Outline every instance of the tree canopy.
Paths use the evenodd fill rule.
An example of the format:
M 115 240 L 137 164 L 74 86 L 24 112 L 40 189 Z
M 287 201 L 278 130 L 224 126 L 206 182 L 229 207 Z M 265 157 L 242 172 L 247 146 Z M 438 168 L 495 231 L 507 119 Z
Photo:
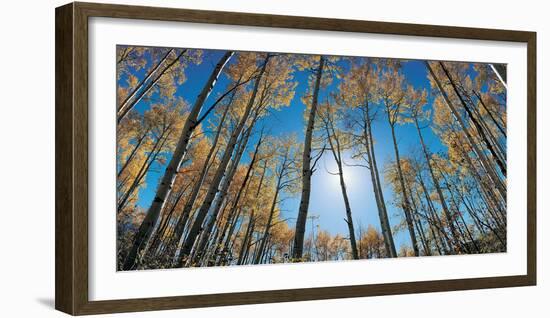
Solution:
M 117 46 L 117 212 L 117 250 L 119 270 L 365 259 L 503 252 L 506 248 L 506 84 L 496 72 L 504 66 L 479 63 L 403 60 L 365 57 L 351 57 L 126 46 Z

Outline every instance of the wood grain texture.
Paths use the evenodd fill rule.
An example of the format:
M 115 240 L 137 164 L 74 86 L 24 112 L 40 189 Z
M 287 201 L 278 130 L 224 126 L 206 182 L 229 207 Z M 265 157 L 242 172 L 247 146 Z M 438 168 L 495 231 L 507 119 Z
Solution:
M 537 247 L 537 229 L 536 222 L 537 216 L 536 212 L 537 192 L 537 173 L 537 162 L 536 139 L 537 123 L 536 114 L 537 110 L 536 105 L 537 85 L 536 38 L 536 33 L 529 33 L 527 44 L 528 42 L 527 55 L 527 122 L 527 202 L 527 263 L 528 279 L 531 285 L 536 285 L 537 277 L 537 257 L 536 253 Z
M 72 22 L 73 5 L 69 4 L 62 7 L 57 8 L 55 14 L 56 23 L 55 30 L 55 83 L 55 199 L 55 308 L 68 313 L 74 313 L 75 306 L 73 301 L 75 293 L 74 284 L 75 277 L 74 272 L 74 227 L 72 214 L 73 210 L 73 149 L 72 145 L 73 127 L 73 113 L 72 109 L 73 103 L 73 58 L 72 54 L 73 44 L 73 33 Z
M 56 9 L 56 173 L 56 279 L 56 309 L 75 315 L 232 305 L 385 295 L 536 285 L 536 33 L 531 32 L 363 21 L 242 13 L 85 3 L 75 2 Z M 350 32 L 356 32 L 519 42 L 527 43 L 528 77 L 528 131 L 527 135 L 528 157 L 527 250 L 527 275 L 515 276 L 348 286 L 186 296 L 98 301 L 88 301 L 88 65 L 88 17 L 104 17 L 187 22 Z
M 114 300 L 90 302 L 79 310 L 78 314 L 95 314 L 175 309 L 220 306 L 255 304 L 266 303 L 300 301 L 388 295 L 437 292 L 493 288 L 526 286 L 533 285 L 522 276 L 507 276 L 509 277 L 464 279 L 433 281 L 365 285 L 295 289 L 236 293 L 150 298 Z

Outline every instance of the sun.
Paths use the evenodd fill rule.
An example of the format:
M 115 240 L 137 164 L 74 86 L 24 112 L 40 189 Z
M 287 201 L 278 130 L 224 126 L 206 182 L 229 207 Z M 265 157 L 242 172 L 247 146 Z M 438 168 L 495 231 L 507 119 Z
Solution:
M 341 189 L 340 175 L 338 166 L 332 156 L 325 158 L 325 165 L 323 173 L 325 174 L 325 178 L 332 188 L 337 189 Z M 348 188 L 353 184 L 354 178 L 353 174 L 358 172 L 348 166 L 343 163 L 341 168 L 345 186 Z

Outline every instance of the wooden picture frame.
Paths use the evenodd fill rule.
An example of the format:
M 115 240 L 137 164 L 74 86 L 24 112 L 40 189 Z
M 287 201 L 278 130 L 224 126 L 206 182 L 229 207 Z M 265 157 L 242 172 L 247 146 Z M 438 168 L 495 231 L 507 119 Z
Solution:
M 56 55 L 55 59 L 56 75 L 55 93 L 56 97 L 56 150 L 55 154 L 56 164 L 56 209 L 55 232 L 56 238 L 55 309 L 74 315 L 157 310 L 325 299 L 476 289 L 536 285 L 536 33 L 531 32 L 365 21 L 208 11 L 74 2 L 56 9 Z M 246 292 L 137 299 L 118 299 L 102 301 L 89 301 L 88 294 L 88 81 L 88 21 L 90 17 L 155 20 L 314 30 L 354 32 L 431 37 L 519 42 L 527 44 L 527 149 L 527 255 L 527 275 L 396 283 Z

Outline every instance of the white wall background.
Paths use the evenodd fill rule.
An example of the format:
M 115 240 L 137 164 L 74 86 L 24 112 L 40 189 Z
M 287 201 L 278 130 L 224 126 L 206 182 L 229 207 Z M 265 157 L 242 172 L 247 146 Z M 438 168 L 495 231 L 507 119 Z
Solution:
M 4 317 L 63 317 L 53 309 L 54 279 L 54 8 L 66 2 L 56 0 L 40 1 L 21 1 L 4 2 L 0 11 L 0 195 L 0 251 L 0 315 Z M 109 2 L 203 9 L 327 17 L 464 26 L 529 30 L 538 32 L 538 163 L 538 236 L 539 278 L 537 287 L 516 288 L 333 300 L 156 312 L 133 314 L 139 317 L 270 317 L 294 317 L 299 316 L 333 317 L 348 314 L 395 317 L 406 315 L 413 317 L 548 317 L 550 310 L 548 299 L 550 292 L 550 277 L 548 270 L 550 235 L 543 230 L 549 219 L 546 211 L 550 206 L 550 193 L 546 194 L 548 170 L 542 163 L 550 159 L 550 146 L 544 142 L 550 135 L 550 125 L 544 125 L 550 118 L 550 112 L 544 107 L 550 99 L 550 93 L 545 90 L 550 73 L 550 66 L 545 59 L 550 53 L 550 27 L 543 1 L 491 1 L 465 0 L 449 2 L 437 1 L 364 1 L 342 0 L 332 1 L 310 0 L 236 0 L 228 1 L 200 0 L 164 1 L 160 0 L 116 1 L 103 0 Z

